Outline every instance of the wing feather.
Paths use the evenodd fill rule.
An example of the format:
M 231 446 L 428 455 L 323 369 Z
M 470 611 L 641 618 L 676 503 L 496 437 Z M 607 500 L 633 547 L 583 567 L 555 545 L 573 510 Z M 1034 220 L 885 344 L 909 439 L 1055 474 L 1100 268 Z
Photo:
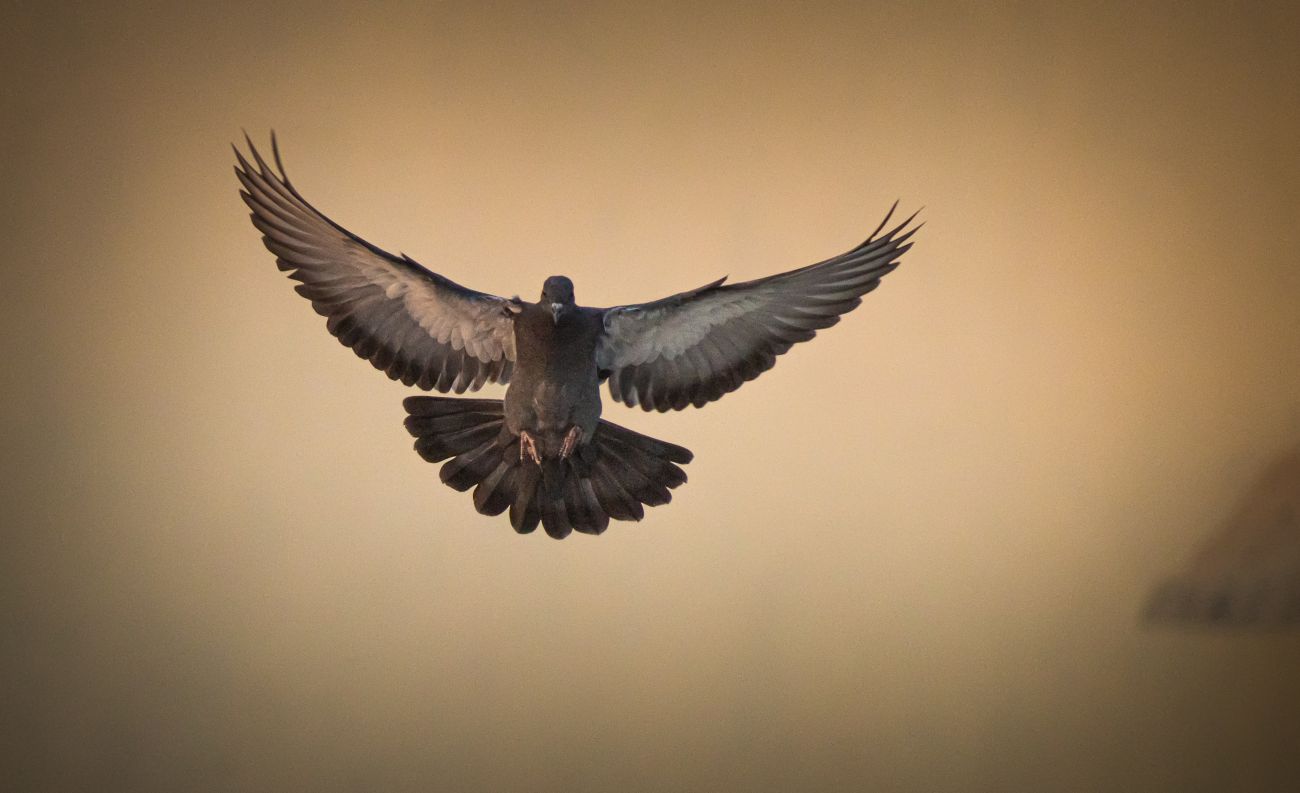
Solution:
M 912 224 L 916 214 L 882 235 L 897 204 L 864 243 L 841 255 L 799 269 L 740 284 L 724 285 L 725 279 L 651 303 L 616 307 L 603 311 L 603 333 L 597 348 L 597 365 L 608 377 L 610 394 L 615 400 L 650 411 L 680 410 L 689 405 L 700 406 L 717 399 L 774 366 L 777 358 L 797 343 L 807 341 L 861 303 L 861 297 L 878 286 L 882 277 L 897 267 L 899 258 L 911 247 L 910 239 L 921 226 Z
M 358 237 L 323 215 L 301 196 L 285 174 L 273 134 L 272 143 L 276 168 L 271 167 L 247 138 L 252 164 L 237 147 L 235 172 L 254 227 L 262 233 L 265 246 L 276 256 L 277 267 L 298 283 L 294 288 L 325 318 L 328 331 L 391 378 L 426 390 L 455 391 L 476 390 L 487 382 L 508 382 L 515 358 L 513 318 L 517 308 L 510 300 L 468 289 L 430 271 L 408 257 L 392 255 Z

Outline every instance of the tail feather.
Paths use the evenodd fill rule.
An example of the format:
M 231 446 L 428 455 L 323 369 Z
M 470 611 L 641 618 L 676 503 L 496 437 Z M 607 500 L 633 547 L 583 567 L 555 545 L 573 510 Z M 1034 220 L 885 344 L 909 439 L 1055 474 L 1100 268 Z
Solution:
M 474 509 L 485 515 L 498 515 L 508 510 L 511 525 L 517 533 L 531 533 L 541 524 L 549 536 L 560 539 L 572 533 L 601 534 L 612 520 L 642 520 L 646 506 L 658 506 L 671 501 L 671 491 L 688 479 L 679 465 L 689 463 L 693 455 L 686 448 L 652 438 L 603 420 L 591 437 L 569 460 L 544 459 L 542 465 L 520 459 L 518 437 L 506 430 L 501 401 L 420 396 L 408 398 L 404 403 L 409 415 L 405 422 L 421 457 L 430 462 L 443 462 L 439 478 L 457 491 L 473 490 Z
M 671 495 L 666 485 L 651 479 L 623 458 L 616 455 L 610 455 L 611 459 L 602 461 L 619 483 L 623 485 L 629 494 L 645 505 L 652 507 L 670 503 Z
M 424 435 L 417 440 L 415 448 L 422 458 L 429 462 L 440 462 L 450 457 L 464 454 L 477 448 L 486 442 L 494 440 L 500 433 L 502 421 L 498 419 L 492 422 L 457 430 L 444 435 L 440 434 Z
M 548 500 L 562 499 L 565 482 L 569 472 L 566 462 L 557 458 L 543 458 L 540 464 L 542 479 L 543 496 Z
M 406 421 L 406 427 L 424 434 L 448 432 L 477 426 L 491 419 L 503 419 L 500 413 L 481 412 L 477 411 L 456 415 L 409 416 Z
M 664 458 L 674 463 L 687 464 L 691 462 L 694 454 L 684 447 L 644 435 L 611 422 L 602 422 L 602 430 L 606 436 L 616 441 L 636 448 L 651 456 L 658 458 Z
M 570 523 L 577 532 L 589 534 L 601 534 L 608 526 L 611 517 L 602 507 L 595 494 L 591 479 L 577 476 L 569 476 L 566 481 L 564 498 Z
M 478 413 L 494 415 L 499 417 L 503 415 L 503 401 L 494 399 L 448 398 L 421 396 L 413 396 L 404 400 L 404 407 L 412 417 L 460 416 L 471 413 Z
M 503 460 L 502 452 L 507 444 L 501 437 L 503 433 L 498 431 L 494 437 L 469 451 L 459 455 L 446 462 L 440 470 L 440 477 L 443 482 L 454 489 L 463 492 L 477 485 L 493 472 Z
M 403 404 L 409 414 L 404 425 L 416 439 L 415 449 L 428 462 L 437 462 L 471 452 L 499 435 L 504 424 L 504 418 L 501 402 L 496 400 L 447 400 L 423 397 L 410 397 Z
M 643 449 L 629 445 L 621 441 L 612 441 L 608 444 L 625 462 L 651 481 L 667 488 L 672 488 L 686 482 L 685 472 L 676 465 L 662 458 L 652 456 Z
M 541 519 L 543 527 L 547 535 L 555 539 L 564 539 L 573 531 L 568 517 L 565 503 L 562 497 L 555 499 L 544 499 L 541 505 Z
M 513 501 L 510 507 L 510 517 L 511 525 L 517 533 L 524 534 L 533 532 L 537 527 L 541 519 L 541 513 L 538 501 L 538 482 L 540 478 L 540 469 L 534 465 L 524 466 L 520 465 L 517 469 L 517 483 Z
M 507 457 L 498 464 L 495 470 L 479 483 L 474 492 L 474 502 L 476 510 L 482 514 L 494 516 L 500 514 L 509 508 L 514 498 L 515 484 L 518 468 L 517 462 Z
M 611 473 L 608 467 L 602 466 L 594 470 L 591 478 L 596 496 L 605 512 L 613 519 L 621 520 L 640 521 L 644 515 L 642 502 L 630 494 Z

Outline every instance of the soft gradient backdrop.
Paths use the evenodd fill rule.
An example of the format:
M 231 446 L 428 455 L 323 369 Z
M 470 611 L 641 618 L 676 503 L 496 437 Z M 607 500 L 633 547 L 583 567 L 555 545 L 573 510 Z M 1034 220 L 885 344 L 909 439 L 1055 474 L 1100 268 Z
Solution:
M 1181 566 L 1271 462 L 1300 445 L 1300 18 L 1293 4 L 928 5 L 456 3 L 65 4 L 7 1 L 4 10 L 2 390 L 3 773 L 18 791 L 408 791 L 457 790 L 1290 791 L 1300 774 L 1300 634 L 1142 629 L 1137 618 L 1150 585 Z M 260 144 L 274 126 L 293 180 L 320 209 L 361 235 L 478 289 L 534 298 L 545 275 L 570 274 L 582 303 L 606 305 L 656 298 L 728 273 L 740 280 L 806 264 L 857 244 L 896 198 L 928 222 L 903 264 L 856 312 L 743 389 L 702 411 L 657 416 L 608 405 L 608 418 L 688 446 L 698 455 L 672 504 L 597 538 L 520 537 L 439 483 L 401 426 L 403 389 L 341 347 L 273 264 L 238 197 L 230 143 L 246 128 Z

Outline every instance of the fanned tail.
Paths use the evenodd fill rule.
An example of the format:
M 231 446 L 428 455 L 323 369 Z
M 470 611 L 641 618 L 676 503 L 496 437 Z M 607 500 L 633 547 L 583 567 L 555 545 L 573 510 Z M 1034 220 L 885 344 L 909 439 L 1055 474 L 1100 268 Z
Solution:
M 461 492 L 474 488 L 474 506 L 482 515 L 498 515 L 508 510 L 512 527 L 519 533 L 532 533 L 540 523 L 548 535 L 559 540 L 573 532 L 601 534 L 612 519 L 638 521 L 644 516 L 644 507 L 669 503 L 672 490 L 688 480 L 681 467 L 694 457 L 689 450 L 601 420 L 592 438 L 567 460 L 545 459 L 542 465 L 519 458 L 519 439 L 505 426 L 502 401 L 415 396 L 403 401 L 409 415 L 404 424 L 416 440 L 415 449 L 427 462 L 445 462 L 440 471 L 441 481 Z

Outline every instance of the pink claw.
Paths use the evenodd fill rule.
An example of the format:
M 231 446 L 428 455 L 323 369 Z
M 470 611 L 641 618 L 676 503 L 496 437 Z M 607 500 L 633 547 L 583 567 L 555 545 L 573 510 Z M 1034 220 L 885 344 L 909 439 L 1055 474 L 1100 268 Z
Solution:
M 580 427 L 574 425 L 566 434 L 562 442 L 560 453 L 561 459 L 566 459 L 572 455 L 578 444 L 582 434 Z
M 541 459 L 537 449 L 535 441 L 527 431 L 521 431 L 519 436 L 520 444 L 520 461 L 522 462 L 526 459 L 530 459 L 535 463 L 540 465 Z

